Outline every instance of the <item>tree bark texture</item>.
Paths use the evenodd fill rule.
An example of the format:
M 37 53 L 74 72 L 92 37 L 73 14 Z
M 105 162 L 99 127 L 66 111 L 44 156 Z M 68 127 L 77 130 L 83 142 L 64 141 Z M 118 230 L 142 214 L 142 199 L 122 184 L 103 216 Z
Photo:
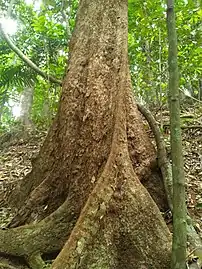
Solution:
M 63 88 L 58 113 L 38 156 L 33 162 L 32 172 L 28 174 L 10 198 L 10 202 L 17 205 L 18 211 L 10 226 L 9 231 L 0 231 L 0 252 L 27 257 L 36 253 L 52 252 L 58 250 L 64 245 L 63 249 L 51 267 L 55 269 L 87 268 L 126 269 L 135 268 L 169 268 L 171 248 L 171 237 L 157 206 L 146 189 L 141 182 L 150 189 L 153 196 L 158 201 L 159 182 L 151 184 L 151 179 L 158 179 L 156 167 L 156 153 L 144 129 L 140 115 L 133 100 L 127 55 L 127 0 L 81 0 L 79 6 L 75 28 L 70 44 L 70 59 L 66 77 L 63 83 Z M 34 221 L 39 223 L 16 227 Z M 7 242 L 15 237 L 13 244 Z

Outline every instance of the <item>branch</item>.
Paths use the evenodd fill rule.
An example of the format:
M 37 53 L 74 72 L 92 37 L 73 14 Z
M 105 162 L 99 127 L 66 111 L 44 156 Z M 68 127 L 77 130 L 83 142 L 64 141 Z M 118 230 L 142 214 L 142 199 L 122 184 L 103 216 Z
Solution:
M 138 109 L 140 111 L 147 121 L 154 134 L 155 139 L 157 147 L 158 160 L 158 164 L 161 171 L 166 191 L 168 198 L 169 206 L 171 203 L 171 210 L 172 210 L 172 174 L 171 165 L 167 159 L 166 151 L 166 147 L 158 125 L 150 111 L 147 109 L 142 105 L 137 103 Z M 196 256 L 201 257 L 202 255 L 202 242 L 200 237 L 197 233 L 192 220 L 188 213 L 187 212 L 186 220 L 187 228 L 188 240 L 192 248 L 197 249 L 194 252 Z M 167 193 L 167 192 L 171 192 L 171 193 Z
M 202 101 L 190 95 L 186 95 L 182 89 L 178 89 L 184 94 L 185 94 L 185 96 L 189 98 L 194 100 L 195 101 L 200 102 L 198 103 L 202 103 Z
M 202 129 L 202 125 L 200 124 L 196 125 L 189 125 L 185 126 L 184 124 L 184 126 L 180 126 L 181 129 Z M 170 124 L 169 123 L 167 124 L 163 124 L 163 127 L 169 127 L 170 129 Z
M 44 79 L 49 80 L 49 81 L 57 84 L 62 85 L 62 81 L 52 76 L 47 74 L 44 72 L 34 63 L 19 50 L 11 40 L 7 34 L 5 33 L 1 24 L 0 22 L 0 32 L 2 36 L 8 45 L 21 59 L 22 60 L 31 68 L 37 73 L 43 77 Z

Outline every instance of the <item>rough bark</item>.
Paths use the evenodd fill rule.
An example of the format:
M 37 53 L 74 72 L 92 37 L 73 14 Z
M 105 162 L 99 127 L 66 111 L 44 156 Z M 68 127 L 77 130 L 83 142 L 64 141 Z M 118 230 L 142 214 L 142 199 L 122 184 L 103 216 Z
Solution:
M 63 84 L 63 89 L 57 116 L 49 132 L 37 159 L 33 163 L 33 169 L 13 194 L 10 201 L 17 204 L 18 212 L 9 227 L 14 227 L 34 221 L 39 223 L 26 225 L 0 232 L 0 252 L 26 257 L 32 257 L 32 263 L 37 260 L 38 254 L 60 250 L 67 239 L 64 249 L 55 261 L 52 268 L 114 268 L 118 269 L 127 268 L 169 268 L 171 243 L 171 237 L 158 208 L 147 191 L 139 181 L 145 181 L 145 186 L 156 173 L 156 153 L 144 129 L 141 118 L 133 99 L 127 57 L 127 0 L 82 0 L 78 10 L 76 26 L 70 44 L 70 59 L 67 74 Z M 156 186 L 153 190 L 154 198 L 158 191 L 160 186 Z
M 63 93 L 61 97 L 61 105 L 57 116 L 37 159 L 33 161 L 33 170 L 25 179 L 19 188 L 14 191 L 10 200 L 12 204 L 20 208 L 19 214 L 19 218 L 16 217 L 10 227 L 25 223 L 32 214 L 32 221 L 36 217 L 40 220 L 40 213 L 44 217 L 55 210 L 66 199 L 67 191 L 71 193 L 71 199 L 81 200 L 83 194 L 84 202 L 93 186 L 91 180 L 98 177 L 106 162 L 110 150 L 114 125 L 114 121 L 115 97 L 117 93 L 117 82 L 119 78 L 120 60 L 119 52 L 116 48 L 116 43 L 118 43 L 116 30 L 110 28 L 114 19 L 115 13 L 111 15 L 112 19 L 105 17 L 106 23 L 101 15 L 105 13 L 101 8 L 96 7 L 98 15 L 96 20 L 91 16 L 88 21 L 86 17 L 79 20 L 72 39 L 70 43 L 70 48 L 71 56 L 68 73 L 63 86 Z M 127 113 L 127 125 L 128 143 L 130 155 L 134 168 L 140 179 L 146 181 L 145 177 L 149 178 L 156 161 L 156 154 L 145 133 L 130 91 L 131 85 L 128 80 Z M 74 190 L 85 177 L 86 179 L 77 199 L 78 194 Z M 86 19 L 86 25 L 82 22 Z M 93 33 L 92 29 L 97 29 Z M 83 7 L 85 15 L 85 7 Z M 26 200 L 29 195 L 28 202 Z M 106 28 L 105 31 L 101 28 Z

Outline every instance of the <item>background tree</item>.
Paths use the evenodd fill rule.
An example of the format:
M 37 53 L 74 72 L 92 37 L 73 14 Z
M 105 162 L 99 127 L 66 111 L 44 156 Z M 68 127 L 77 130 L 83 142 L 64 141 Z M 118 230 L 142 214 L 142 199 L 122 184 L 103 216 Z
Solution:
M 64 21 L 61 11 L 61 3 L 59 2 L 51 6 L 50 4 L 40 9 L 36 9 L 33 5 L 26 5 L 23 0 L 18 5 L 14 5 L 13 14 L 12 16 L 19 21 L 18 31 L 14 37 L 13 43 L 20 48 L 21 52 L 28 56 L 43 72 L 50 76 L 50 72 L 54 76 L 62 77 L 64 74 L 64 70 L 67 52 L 67 36 L 65 32 L 68 21 Z M 19 95 L 34 79 L 35 91 L 32 114 L 31 117 L 35 123 L 46 122 L 48 121 L 40 112 L 44 111 L 43 106 L 48 99 L 51 106 L 49 115 L 53 114 L 54 116 L 60 90 L 58 86 L 54 86 L 47 82 L 43 82 L 43 80 L 36 76 L 36 72 L 32 78 L 33 70 L 28 67 L 12 52 L 10 63 L 8 60 L 8 50 L 10 49 L 5 50 L 5 43 L 3 37 L 2 42 L 2 50 L 5 54 L 5 58 L 2 54 L 2 77 L 1 86 L 2 90 L 9 88 L 16 89 L 16 95 Z M 76 3 L 74 2 L 70 8 L 68 20 L 70 21 L 69 27 L 71 32 L 74 22 L 74 18 L 76 10 Z M 38 90 L 45 86 L 45 91 Z M 19 102 L 20 98 L 19 96 L 15 102 Z M 7 90 L 7 94 L 11 91 Z M 11 95 L 9 99 L 13 99 Z M 53 98 L 55 99 L 53 104 Z M 5 10 L 6 13 L 6 5 Z
M 167 66 L 167 61 L 168 53 L 167 46 L 168 42 L 167 37 L 165 21 L 165 6 L 162 2 L 157 0 L 153 1 L 140 1 L 129 1 L 129 53 L 131 74 L 133 85 L 136 91 L 136 95 L 147 102 L 152 108 L 155 103 L 159 106 L 167 104 L 167 96 L 166 94 L 168 77 Z M 190 91 L 190 95 L 198 96 L 199 89 L 198 82 L 200 78 L 202 69 L 201 63 L 200 34 L 199 26 L 200 22 L 201 10 L 198 1 L 187 1 L 181 0 L 176 2 L 177 26 L 179 37 L 178 43 L 179 51 L 180 83 L 180 88 L 184 93 L 185 89 L 187 95 Z M 189 82 L 190 81 L 193 86 L 189 86 Z M 150 78 L 147 77 L 149 73 Z M 150 70 L 148 74 L 148 69 Z

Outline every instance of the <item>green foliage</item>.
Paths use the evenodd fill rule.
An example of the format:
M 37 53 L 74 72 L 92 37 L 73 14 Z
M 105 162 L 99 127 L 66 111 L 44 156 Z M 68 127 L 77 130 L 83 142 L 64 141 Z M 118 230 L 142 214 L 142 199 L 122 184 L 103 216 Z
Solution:
M 0 130 L 0 135 L 4 133 L 9 132 L 13 127 L 14 125 L 15 127 L 17 123 L 18 125 L 18 123 L 13 116 L 11 110 L 9 106 L 4 106 L 4 107 L 1 119 Z
M 17 57 L 14 52 L 7 48 L 4 42 L 0 42 L 0 51 L 4 52 L 0 54 L 0 72 L 1 76 L 0 85 L 0 89 L 4 89 L 8 88 L 17 87 L 19 88 L 24 86 L 25 85 L 29 85 L 33 84 L 36 76 L 31 69 L 24 65 Z
M 64 21 L 63 15 L 66 11 L 61 12 L 62 8 L 61 1 L 44 2 L 38 10 L 34 5 L 27 5 L 23 0 L 19 0 L 17 5 L 15 5 L 12 11 L 12 17 L 18 21 L 18 32 L 11 38 L 17 47 L 43 71 L 54 76 L 59 79 L 62 79 L 67 61 L 68 49 L 67 43 L 68 39 L 66 32 L 66 21 Z M 12 109 L 8 104 L 8 100 L 12 97 L 13 89 L 18 97 L 17 103 L 19 103 L 20 95 L 23 91 L 25 87 L 34 85 L 35 93 L 32 114 L 33 121 L 37 124 L 50 123 L 50 119 L 45 118 L 44 109 L 44 102 L 48 100 L 49 110 L 51 120 L 55 113 L 59 96 L 60 88 L 42 80 L 36 73 L 23 63 L 7 45 L 4 40 L 0 39 L 0 48 L 1 52 L 0 59 L 0 72 L 1 76 L 0 87 L 0 108 L 6 106 L 8 109 L 2 109 L 2 113 L 0 113 L 0 122 L 1 126 L 5 122 L 9 123 L 8 117 L 14 119 L 12 116 Z M 72 1 L 72 6 L 68 9 L 67 16 L 69 23 L 70 30 L 72 30 L 74 26 L 74 20 L 78 3 L 78 1 Z M 7 1 L 5 4 L 5 13 L 8 7 Z M 3 116 L 6 112 L 6 117 Z
M 8 88 L 14 86 L 21 88 L 25 85 L 30 86 L 34 84 L 35 77 L 31 69 L 23 65 L 18 65 L 20 66 L 14 65 L 16 66 L 12 66 L 9 68 L 2 70 L 1 75 L 0 88 Z
M 167 62 L 167 47 L 166 24 L 166 15 L 165 17 L 166 8 L 162 1 L 157 0 L 153 1 L 146 1 L 140 0 L 136 1 L 130 0 L 129 3 L 129 54 L 131 74 L 134 90 L 136 95 L 142 98 L 151 105 L 156 104 L 161 105 L 167 102 L 167 83 L 168 79 Z M 201 10 L 197 2 L 180 0 L 176 4 L 176 10 L 178 38 L 178 51 L 180 74 L 180 85 L 181 89 L 188 89 L 193 96 L 197 97 L 199 90 L 199 81 L 202 71 L 202 65 L 200 41 L 200 36 L 201 28 L 200 24 L 201 18 Z
M 55 85 L 50 85 L 42 79 L 39 79 L 39 83 L 37 84 L 35 88 L 35 92 L 32 109 L 32 119 L 34 123 L 38 126 L 41 126 L 48 127 L 52 121 L 57 111 L 58 104 L 60 92 L 60 87 L 56 87 Z
M 167 63 L 167 55 L 166 8 L 164 3 L 159 0 L 150 1 L 136 0 L 129 0 L 129 30 L 128 37 L 130 66 L 131 76 L 135 94 L 152 106 L 155 105 L 161 106 L 167 103 L 167 82 L 168 78 Z M 73 30 L 75 23 L 75 17 L 78 5 L 78 0 L 68 1 L 44 0 L 41 7 L 36 7 L 34 3 L 29 5 L 23 0 L 18 0 L 18 4 L 14 5 L 12 12 L 12 16 L 18 23 L 18 29 L 16 34 L 12 38 L 15 45 L 37 65 L 41 69 L 45 72 L 54 76 L 59 79 L 63 79 L 68 56 L 68 50 L 69 32 Z M 44 118 L 44 102 L 48 100 L 51 119 L 55 114 L 60 92 L 59 88 L 43 80 L 20 60 L 1 38 L 0 40 L 0 73 L 1 77 L 0 86 L 0 108 L 3 103 L 7 105 L 9 98 L 13 98 L 13 91 L 20 99 L 20 94 L 27 85 L 34 85 L 35 90 L 32 114 L 32 118 L 35 123 L 46 122 L 51 122 Z M 199 5 L 199 1 L 189 1 L 179 0 L 176 7 L 177 21 L 180 76 L 180 86 L 182 90 L 187 89 L 191 94 L 197 98 L 202 97 L 202 88 L 199 81 L 202 71 L 202 61 L 201 57 L 202 53 L 200 45 L 201 19 L 201 10 Z M 2 12 L 6 13 L 8 6 L 8 1 L 1 0 L 0 4 Z M 3 113 L 8 113 L 5 109 Z M 13 113 L 9 114 L 9 118 Z
M 163 96 L 159 96 L 159 91 L 160 87 L 165 89 L 167 86 L 164 81 L 165 79 L 165 71 L 167 53 L 165 44 L 166 40 L 165 8 L 162 4 L 162 1 L 144 1 L 140 0 L 138 1 L 130 1 L 129 6 L 129 53 L 132 81 L 134 86 L 135 94 L 142 97 L 145 101 L 150 102 L 151 100 L 154 102 L 158 101 Z

